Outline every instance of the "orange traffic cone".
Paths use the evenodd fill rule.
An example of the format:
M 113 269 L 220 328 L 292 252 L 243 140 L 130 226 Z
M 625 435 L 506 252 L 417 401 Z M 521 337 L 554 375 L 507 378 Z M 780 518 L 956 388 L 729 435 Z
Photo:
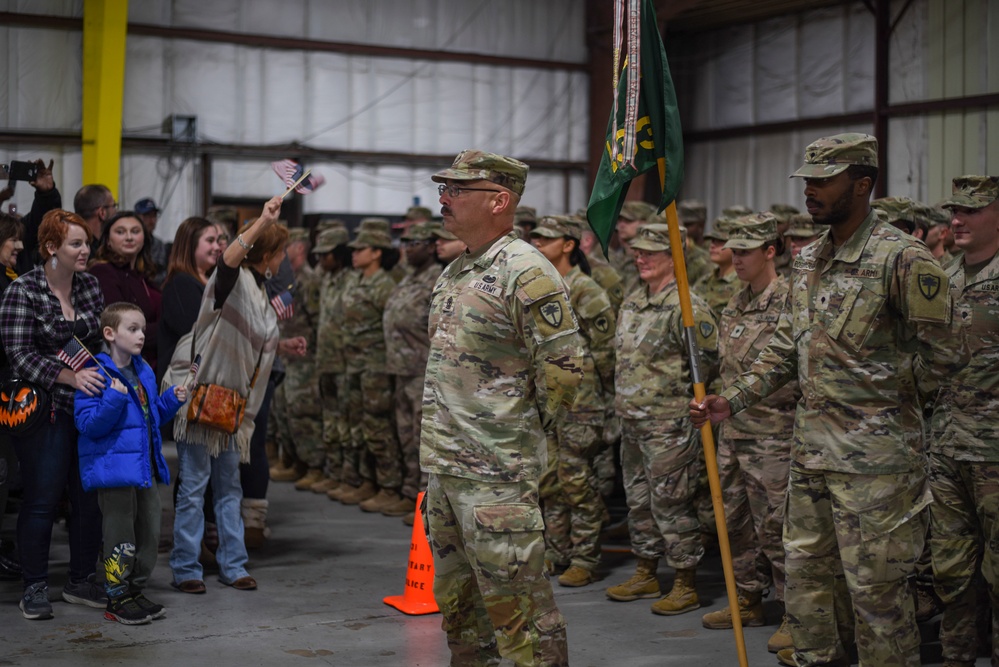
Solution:
M 440 612 L 433 595 L 434 568 L 429 546 L 423 527 L 420 509 L 424 495 L 422 491 L 417 498 L 404 595 L 384 597 L 383 602 L 409 615 L 420 615 Z

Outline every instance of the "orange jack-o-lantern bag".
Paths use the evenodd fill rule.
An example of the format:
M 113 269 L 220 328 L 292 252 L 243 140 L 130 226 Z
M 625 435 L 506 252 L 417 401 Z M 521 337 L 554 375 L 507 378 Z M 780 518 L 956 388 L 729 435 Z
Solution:
M 50 398 L 48 392 L 37 384 L 12 376 L 8 371 L 0 375 L 0 431 L 18 435 L 25 435 L 34 429 L 43 419 L 48 417 L 50 412 Z

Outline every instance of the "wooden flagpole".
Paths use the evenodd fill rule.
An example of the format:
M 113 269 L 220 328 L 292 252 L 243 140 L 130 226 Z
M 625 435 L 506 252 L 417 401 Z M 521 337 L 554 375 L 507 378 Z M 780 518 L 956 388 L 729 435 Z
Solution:
M 281 196 L 282 200 L 283 199 L 302 183 L 311 173 L 311 169 L 307 169 L 297 181 L 290 186 L 288 188 Z

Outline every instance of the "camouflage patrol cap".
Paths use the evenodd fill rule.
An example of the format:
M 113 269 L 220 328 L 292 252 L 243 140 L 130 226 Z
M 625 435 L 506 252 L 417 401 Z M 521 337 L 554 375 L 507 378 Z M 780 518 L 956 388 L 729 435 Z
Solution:
M 361 220 L 358 230 L 361 231 L 377 231 L 389 234 L 390 232 L 390 223 L 387 218 L 379 217 L 369 217 Z
M 432 212 L 429 208 L 420 206 L 411 206 L 406 212 L 404 219 L 407 220 L 430 220 L 433 216 Z
M 296 227 L 289 229 L 288 242 L 289 244 L 295 242 L 303 242 L 308 243 L 310 240 L 310 231 L 306 228 Z
M 205 217 L 214 224 L 222 224 L 226 225 L 232 229 L 237 229 L 239 226 L 239 213 L 237 207 L 222 205 L 210 206 Z
M 788 230 L 784 232 L 784 236 L 795 238 L 808 238 L 818 236 L 822 230 L 816 226 L 812 218 L 809 214 L 796 214 L 790 217 Z
M 450 241 L 459 240 L 457 236 L 445 229 L 443 225 L 439 223 L 435 223 L 431 231 L 434 237 L 444 240 Z
M 706 207 L 704 203 L 698 200 L 684 200 L 677 205 L 677 210 L 678 218 L 681 223 L 702 223 L 706 221 Z
M 619 214 L 619 219 L 623 219 L 630 222 L 639 221 L 645 221 L 651 215 L 655 213 L 655 207 L 643 201 L 631 200 L 624 203 Z
M 448 179 L 461 181 L 476 180 L 487 180 L 508 189 L 519 195 L 523 193 L 529 169 L 528 165 L 516 159 L 478 150 L 465 150 L 457 155 L 451 167 L 433 174 L 431 178 L 434 182 L 443 183 Z
M 720 217 L 735 219 L 744 216 L 751 215 L 755 212 L 745 205 L 737 204 L 736 205 L 732 205 L 723 209 Z
M 635 238 L 631 241 L 630 246 L 632 249 L 653 252 L 661 251 L 670 252 L 669 226 L 665 224 L 654 223 L 642 225 L 638 230 Z
M 944 208 L 961 207 L 975 209 L 983 208 L 999 198 L 999 176 L 966 175 L 952 179 L 952 195 L 940 205 Z
M 317 234 L 328 229 L 339 228 L 346 230 L 346 225 L 342 220 L 335 218 L 323 218 L 316 226 Z
M 852 165 L 878 167 L 878 141 L 872 136 L 861 133 L 846 133 L 818 139 L 807 146 L 805 152 L 805 164 L 789 177 L 816 178 L 828 178 L 838 175 Z
M 582 229 L 580 225 L 567 216 L 543 216 L 539 222 L 537 227 L 531 231 L 530 235 L 548 238 L 560 238 L 567 237 L 580 240 L 582 235 Z
M 939 206 L 932 206 L 921 204 L 924 208 L 923 212 L 927 219 L 929 227 L 940 225 L 950 225 L 953 216 L 949 211 Z
M 528 224 L 537 224 L 538 220 L 537 216 L 537 212 L 534 207 L 524 206 L 518 206 L 515 211 L 515 225 Z
M 776 203 L 771 205 L 770 211 L 779 222 L 787 222 L 790 218 L 792 216 L 799 213 L 799 209 L 789 204 Z
M 918 215 L 916 210 L 917 202 L 905 197 L 885 197 L 876 199 L 871 202 L 871 207 L 877 211 L 884 214 L 884 219 L 888 224 L 903 223 L 909 223 L 912 229 L 916 228 Z
M 730 217 L 726 216 L 717 218 L 713 223 L 710 231 L 705 232 L 703 236 L 705 239 L 709 239 L 725 241 L 728 240 L 730 231 L 735 225 L 738 217 Z
M 342 227 L 330 227 L 319 232 L 316 240 L 316 244 L 311 252 L 314 254 L 324 254 L 332 251 L 337 247 L 348 243 L 349 239 L 349 235 L 346 229 Z
M 741 217 L 732 222 L 725 248 L 747 250 L 759 248 L 768 242 L 772 242 L 778 239 L 777 225 L 778 219 L 770 212 L 762 212 L 755 214 Z
M 435 238 L 433 231 L 435 223 L 429 222 L 420 222 L 411 225 L 405 233 L 401 236 L 401 240 L 406 241 L 427 241 Z
M 392 241 L 391 237 L 387 231 L 368 229 L 360 229 L 354 240 L 347 245 L 354 250 L 367 247 L 387 249 L 392 247 Z

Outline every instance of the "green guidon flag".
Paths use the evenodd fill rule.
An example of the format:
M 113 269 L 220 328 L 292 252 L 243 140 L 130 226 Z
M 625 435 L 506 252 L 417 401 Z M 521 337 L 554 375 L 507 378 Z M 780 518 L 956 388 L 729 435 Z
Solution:
M 642 0 L 641 5 L 629 18 L 631 35 L 639 35 L 638 44 L 639 64 L 636 72 L 628 58 L 624 62 L 618 87 L 617 113 L 611 110 L 606 142 L 587 208 L 588 221 L 605 250 L 614 229 L 632 179 L 657 166 L 662 190 L 658 211 L 662 210 L 674 200 L 683 178 L 683 159 L 682 136 L 676 100 L 663 44 L 657 25 L 652 0 Z

